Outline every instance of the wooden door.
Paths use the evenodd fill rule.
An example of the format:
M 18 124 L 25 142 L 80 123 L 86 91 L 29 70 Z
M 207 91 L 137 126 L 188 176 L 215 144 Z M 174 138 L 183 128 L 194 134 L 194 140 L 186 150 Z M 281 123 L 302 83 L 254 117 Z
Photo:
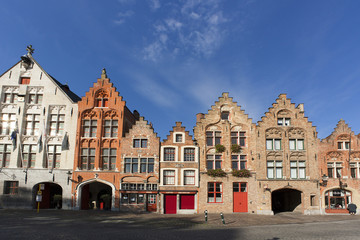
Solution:
M 247 183 L 233 183 L 233 211 L 236 212 L 248 212 L 248 200 Z
M 81 210 L 88 210 L 89 208 L 89 184 L 86 185 L 82 187 L 81 198 Z
M 152 212 L 156 212 L 157 208 L 156 199 L 156 194 L 147 194 L 147 211 Z
M 164 195 L 164 213 L 167 214 L 176 214 L 177 204 L 177 195 L 173 194 L 168 194 Z

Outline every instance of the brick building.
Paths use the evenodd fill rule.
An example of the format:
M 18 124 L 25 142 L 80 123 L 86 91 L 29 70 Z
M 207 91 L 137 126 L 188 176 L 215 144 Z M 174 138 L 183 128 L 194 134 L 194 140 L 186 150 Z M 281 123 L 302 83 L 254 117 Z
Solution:
M 360 168 L 360 151 L 359 136 L 356 136 L 345 122 L 344 120 L 340 120 L 332 133 L 326 138 L 322 140 L 319 146 L 319 156 L 321 181 L 321 208 L 324 213 L 347 213 L 347 205 L 352 202 L 359 206 L 360 206 L 360 182 L 359 178 Z
M 176 126 L 174 126 L 172 130 L 165 140 L 161 143 L 161 155 L 160 168 L 161 170 L 160 179 L 161 213 L 170 214 L 181 213 L 179 214 L 197 213 L 198 207 L 199 170 L 199 148 L 195 145 L 191 135 L 186 131 L 181 122 L 176 122 Z
M 119 192 L 121 177 L 121 171 L 123 167 L 121 163 L 121 140 L 135 122 L 138 117 L 138 112 L 132 113 L 126 106 L 125 102 L 113 86 L 106 74 L 105 69 L 103 69 L 101 77 L 78 103 L 78 118 L 77 123 L 76 146 L 72 179 L 73 204 L 75 209 L 94 209 L 98 208 L 113 209 L 118 209 L 120 200 Z
M 46 72 L 36 61 L 32 55 L 34 49 L 28 46 L 26 55 L 22 56 L 21 60 L 0 76 L 0 189 L 4 189 L 0 197 L 0 206 L 12 208 L 33 208 L 37 207 L 36 197 L 40 188 L 42 200 L 39 208 L 58 208 L 71 209 L 71 185 L 68 180 L 68 175 L 73 167 L 74 151 L 75 147 L 73 143 L 75 139 L 77 115 L 77 101 L 81 99 L 71 91 L 68 86 L 62 84 Z
M 255 131 L 256 127 L 240 107 L 231 98 L 228 93 L 223 93 L 217 102 L 210 109 L 207 114 L 197 114 L 197 122 L 194 128 L 194 136 L 198 144 L 200 151 L 200 168 L 199 213 L 207 210 L 210 212 L 256 212 L 257 187 L 255 179 L 255 158 L 256 144 Z M 251 176 L 245 177 L 238 177 L 233 175 L 233 172 L 244 176 L 251 174 Z M 216 176 L 209 174 L 210 172 L 223 174 L 223 177 Z
M 295 211 L 307 214 L 320 214 L 319 197 L 320 190 L 318 183 L 319 176 L 318 169 L 318 158 L 317 153 L 318 142 L 316 129 L 304 114 L 303 103 L 297 106 L 288 99 L 285 94 L 280 94 L 278 98 L 258 124 L 256 131 L 257 142 L 256 155 L 256 169 L 258 197 L 257 209 L 257 213 L 262 214 L 271 214 L 283 211 Z
M 153 126 L 146 121 L 141 117 L 132 127 L 122 140 L 121 147 L 121 154 L 120 183 L 120 196 L 121 200 L 120 205 L 120 210 L 151 211 L 157 211 L 159 176 L 159 161 L 160 139 L 154 131 Z

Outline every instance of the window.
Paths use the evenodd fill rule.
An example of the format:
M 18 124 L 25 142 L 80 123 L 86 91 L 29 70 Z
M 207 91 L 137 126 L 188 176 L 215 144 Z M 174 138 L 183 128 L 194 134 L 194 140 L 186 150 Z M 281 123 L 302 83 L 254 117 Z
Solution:
M 39 135 L 39 129 L 40 119 L 40 115 L 38 114 L 27 114 L 26 117 L 26 124 L 25 135 L 30 135 L 34 136 L 35 135 Z
M 207 169 L 221 169 L 222 163 L 222 155 L 207 155 Z
M 164 161 L 175 161 L 175 148 L 164 148 Z
M 17 181 L 4 181 L 4 194 L 11 195 L 16 195 L 18 194 L 18 190 L 19 182 Z
M 140 172 L 143 173 L 153 173 L 154 171 L 154 158 L 141 158 L 140 163 Z
M 3 102 L 6 103 L 17 103 L 17 101 L 18 93 L 5 93 L 4 96 Z
M 338 142 L 338 149 L 341 150 L 349 150 L 350 146 L 350 142 L 346 141 L 347 142 Z
M 63 114 L 51 114 L 50 117 L 50 136 L 63 135 L 64 133 L 64 127 L 65 115 Z
M 10 163 L 11 149 L 11 145 L 9 144 L 0 144 L 0 166 L 3 167 L 8 167 Z
M 246 157 L 246 155 L 232 155 L 232 169 L 238 170 L 245 169 L 246 169 L 247 162 Z
M 232 132 L 231 133 L 231 144 L 237 144 L 241 146 L 241 147 L 245 147 L 245 141 L 246 137 L 245 132 L 242 132 L 234 131 Z
M 329 162 L 328 164 L 327 162 L 328 173 L 328 177 L 331 178 L 341 178 L 342 176 L 342 163 L 340 162 Z
M 137 173 L 138 171 L 138 160 L 140 159 L 136 158 L 125 158 L 125 173 Z
M 304 150 L 304 140 L 302 139 L 289 139 L 289 146 L 290 150 Z
M 266 150 L 281 150 L 281 139 L 266 139 Z
M 195 148 L 184 148 L 184 161 L 188 161 L 191 162 L 195 161 Z
M 103 148 L 102 151 L 102 169 L 105 170 L 115 170 L 116 166 L 116 158 L 117 154 L 116 153 L 117 149 L 115 148 Z
M 360 170 L 360 163 L 358 162 L 351 162 L 350 165 L 351 174 L 351 178 L 358 178 Z
M 183 142 L 183 135 L 181 134 L 176 134 L 175 137 L 175 142 L 179 143 Z
M 105 98 L 98 97 L 100 98 L 96 98 L 96 107 L 108 107 L 108 98 L 104 97 Z
M 233 192 L 247 192 L 247 183 L 242 183 L 234 182 L 233 185 Z
M 97 120 L 83 120 L 83 137 L 96 137 L 97 125 Z
M 4 113 L 2 114 L 1 125 L 1 135 L 9 135 L 15 130 L 16 126 L 16 114 L 8 113 Z
M 207 131 L 206 134 L 206 140 L 207 146 L 214 146 L 221 143 L 221 132 L 219 131 Z
M 29 94 L 28 101 L 29 104 L 40 104 L 42 103 L 43 95 L 41 94 Z
M 146 190 L 145 188 L 145 184 L 141 183 L 121 183 L 121 190 L 136 190 L 140 191 L 147 190 L 151 190 L 156 191 L 157 189 L 157 184 L 146 184 Z
M 60 168 L 61 152 L 61 145 L 48 145 L 48 165 L 49 168 Z
M 185 170 L 184 173 L 184 185 L 195 185 L 195 171 L 193 170 Z
M 221 112 L 221 119 L 224 120 L 228 120 L 229 118 L 229 112 L 228 111 L 225 111 Z
M 268 179 L 281 179 L 282 177 L 282 165 L 283 167 L 282 161 L 267 161 L 267 175 Z
M 121 203 L 124 204 L 144 204 L 145 200 L 145 194 L 141 193 L 122 193 Z
M 328 209 L 347 209 L 347 204 L 349 204 L 352 200 L 351 201 L 352 196 L 350 191 L 347 191 L 343 189 L 334 189 L 326 192 L 325 193 L 325 208 Z
M 36 154 L 37 145 L 25 144 L 22 147 L 23 162 L 24 166 L 22 166 L 28 168 L 32 168 L 35 166 Z
M 147 139 L 133 139 L 133 147 L 136 148 L 147 148 L 147 143 L 148 143 Z
M 81 169 L 86 170 L 90 170 L 94 169 L 95 161 L 95 148 L 81 148 Z
M 290 126 L 290 118 L 278 118 L 277 121 L 277 125 L 280 126 Z
M 175 170 L 164 170 L 163 173 L 163 177 L 164 185 L 175 185 Z
M 104 127 L 103 125 L 104 131 L 104 137 L 109 137 L 114 138 L 118 136 L 118 120 L 114 120 L 110 119 L 112 120 L 105 120 L 104 123 Z
M 156 194 L 148 194 L 148 204 L 155 204 L 156 202 Z
M 21 77 L 20 80 L 20 84 L 26 84 L 26 85 L 30 83 L 30 78 L 28 77 Z
M 305 179 L 306 177 L 305 171 L 306 169 L 305 161 L 291 161 L 290 164 L 290 177 L 293 179 Z
M 208 185 L 208 203 L 221 203 L 222 201 L 222 183 L 216 182 L 209 182 Z

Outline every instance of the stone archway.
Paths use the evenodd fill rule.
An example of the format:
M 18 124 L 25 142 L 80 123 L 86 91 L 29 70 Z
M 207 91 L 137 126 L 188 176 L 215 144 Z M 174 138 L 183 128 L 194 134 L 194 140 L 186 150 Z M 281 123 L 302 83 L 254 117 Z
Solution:
M 81 210 L 99 209 L 106 210 L 111 210 L 114 205 L 114 191 L 113 187 L 107 184 L 100 181 L 91 181 L 83 184 L 79 187 L 78 192 L 79 199 L 78 204 Z
M 39 208 L 44 209 L 52 209 L 56 208 L 61 209 L 62 207 L 62 193 L 63 191 L 61 186 L 55 183 L 49 182 L 45 182 L 41 183 L 35 184 L 32 190 L 33 196 L 33 204 L 34 208 L 38 208 L 38 204 L 36 201 L 36 196 L 38 193 L 40 184 L 43 189 L 41 190 L 41 194 L 42 198 L 40 203 Z
M 301 211 L 300 207 L 301 207 L 302 202 L 301 197 L 301 191 L 299 191 L 295 189 L 283 188 L 285 189 L 280 189 L 272 192 L 272 210 L 275 214 L 281 212 L 288 212 Z

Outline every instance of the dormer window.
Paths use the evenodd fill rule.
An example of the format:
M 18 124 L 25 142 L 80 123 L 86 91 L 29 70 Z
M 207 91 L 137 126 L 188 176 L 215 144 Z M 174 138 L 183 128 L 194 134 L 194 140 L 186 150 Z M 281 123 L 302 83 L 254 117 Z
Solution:
M 30 77 L 21 77 L 20 80 L 20 84 L 28 85 L 30 82 Z
M 277 121 L 277 125 L 280 126 L 290 126 L 290 118 L 278 118 Z
M 221 112 L 221 119 L 224 120 L 228 120 L 229 118 L 229 112 L 228 111 L 225 111 Z
M 178 143 L 182 142 L 182 134 L 176 134 L 175 139 L 176 142 Z

